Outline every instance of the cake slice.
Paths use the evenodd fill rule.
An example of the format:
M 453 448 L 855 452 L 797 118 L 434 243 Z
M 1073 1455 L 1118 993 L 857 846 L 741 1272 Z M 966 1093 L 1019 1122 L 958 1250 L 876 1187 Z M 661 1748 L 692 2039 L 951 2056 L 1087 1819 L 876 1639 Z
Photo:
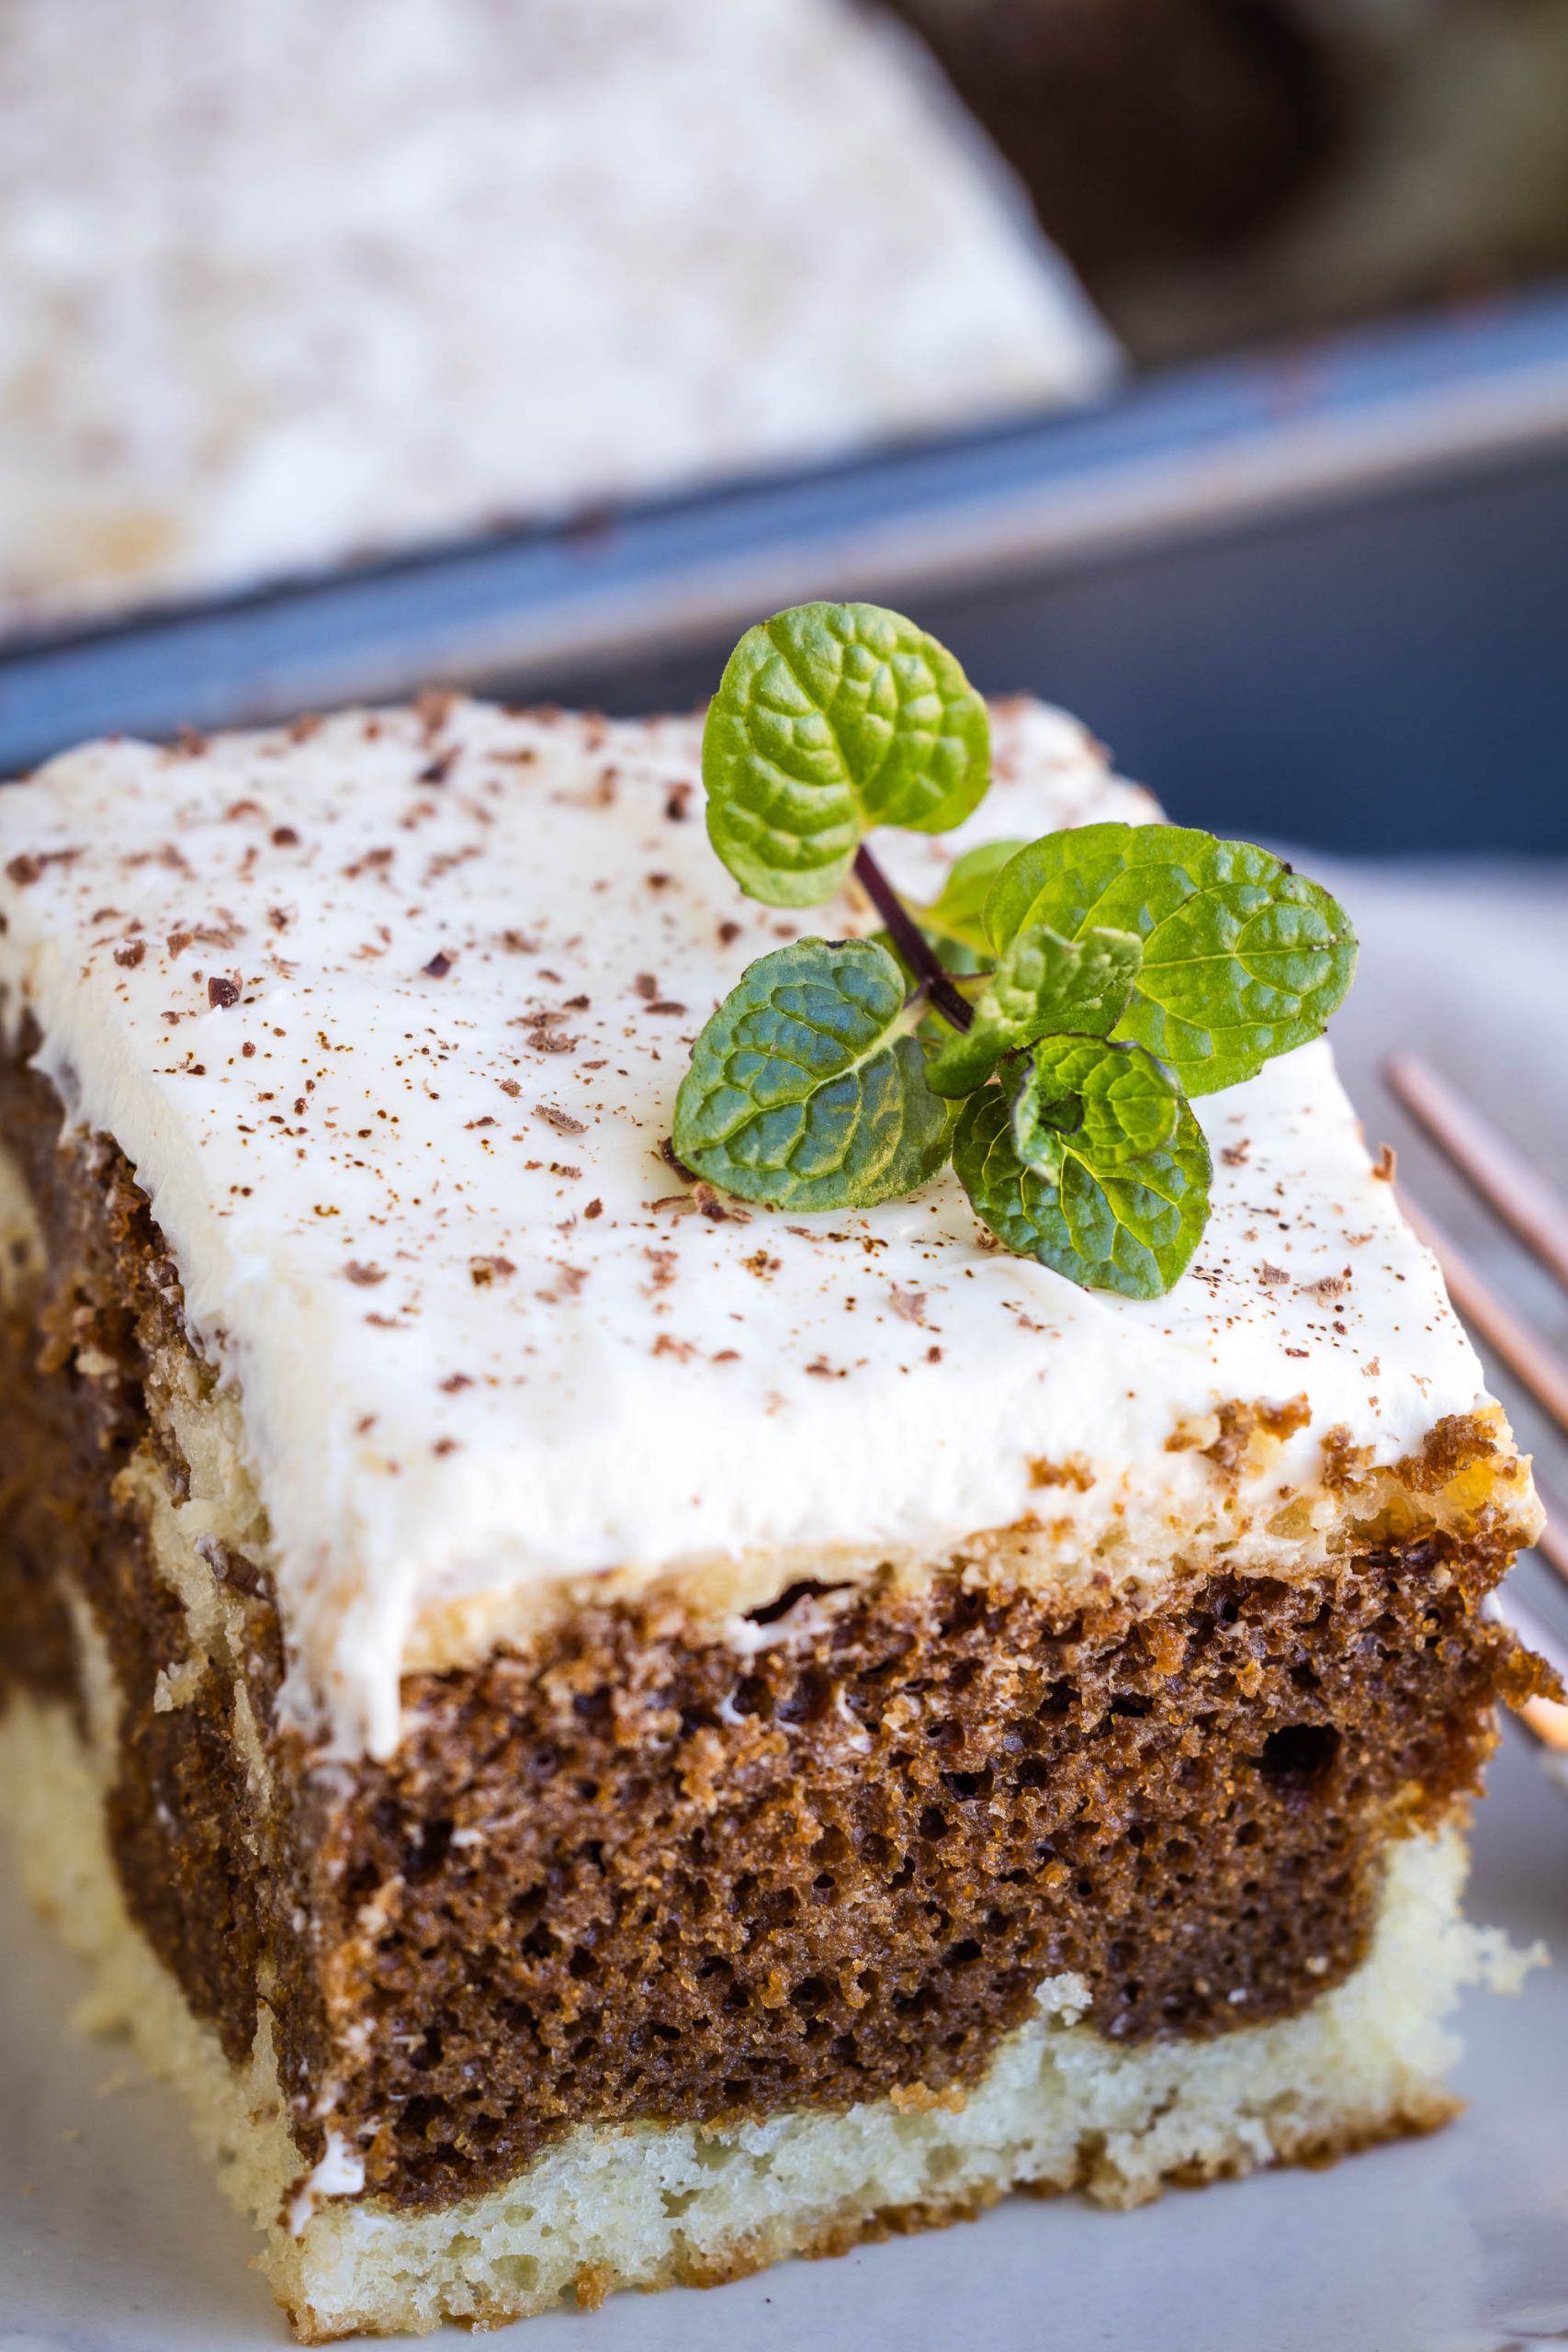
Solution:
M 1019 2185 L 1122 2203 L 1268 2163 L 1322 2159 L 1448 2116 L 1446 2015 L 1460 1984 L 1506 1966 L 1459 1912 L 1465 1813 L 1506 1697 L 1533 1671 L 1481 1604 L 1540 1521 L 1526 1464 L 1317 1041 L 1198 1105 L 1213 1154 L 1213 1214 L 1190 1268 L 1161 1299 L 1117 1298 L 994 1247 L 950 1170 L 905 1199 L 822 1217 L 745 1205 L 671 1163 L 671 1105 L 695 1035 L 748 964 L 801 932 L 869 933 L 863 900 L 794 915 L 741 896 L 705 840 L 697 721 L 626 724 L 430 696 L 418 707 L 165 749 L 101 742 L 0 794 L 0 1666 L 5 1789 L 32 1893 L 97 1973 L 97 2011 L 178 2083 L 302 2339 L 502 2319 L 620 2286 L 723 2280 L 778 2257 L 970 2213 Z M 995 789 L 958 832 L 891 841 L 893 877 L 920 900 L 976 841 L 1158 813 L 1069 718 L 1019 701 L 992 708 Z

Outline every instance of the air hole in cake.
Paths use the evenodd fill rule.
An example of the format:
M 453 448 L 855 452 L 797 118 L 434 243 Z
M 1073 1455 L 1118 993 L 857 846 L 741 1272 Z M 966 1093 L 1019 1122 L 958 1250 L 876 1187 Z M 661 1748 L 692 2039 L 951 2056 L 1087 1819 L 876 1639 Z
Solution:
M 784 1618 L 800 1602 L 818 1599 L 846 1588 L 811 1580 L 803 1580 L 789 1586 L 772 1601 L 745 1612 L 746 1622 L 761 1626 L 772 1625 Z
M 831 1712 L 835 1686 L 831 1677 L 821 1669 L 808 1669 L 798 1678 L 793 1689 L 777 1705 L 774 1715 L 779 1722 L 791 1724 L 807 1724 L 819 1722 Z
M 402 1873 L 408 1882 L 417 1884 L 427 1882 L 437 1874 L 446 1861 L 452 1839 L 454 1825 L 450 1819 L 443 1818 L 427 1823 L 412 1841 Z
M 985 1595 L 981 1592 L 960 1592 L 942 1632 L 955 1635 L 973 1632 L 985 1614 Z
M 1333 1764 L 1340 1745 L 1340 1734 L 1331 1725 L 1303 1724 L 1281 1726 L 1267 1736 L 1260 1759 L 1261 1770 L 1269 1780 L 1288 1785 L 1302 1785 L 1323 1779 Z

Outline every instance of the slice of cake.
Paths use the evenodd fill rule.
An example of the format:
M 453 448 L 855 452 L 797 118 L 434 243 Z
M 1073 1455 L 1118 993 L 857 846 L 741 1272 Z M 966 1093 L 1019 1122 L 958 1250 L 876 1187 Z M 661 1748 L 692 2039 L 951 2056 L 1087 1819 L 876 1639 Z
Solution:
M 1503 1964 L 1458 1911 L 1464 1815 L 1506 1696 L 1531 1675 L 1481 1602 L 1539 1521 L 1527 1467 L 1382 1168 L 1371 1165 L 1321 1041 L 1202 1101 L 1213 1206 L 1190 1264 L 1162 1297 L 1114 1296 L 993 1244 L 951 1170 L 878 1205 L 820 1216 L 747 1204 L 673 1164 L 667 1139 L 694 1039 L 745 968 L 809 930 L 869 934 L 877 920 L 858 894 L 812 917 L 743 897 L 705 839 L 698 722 L 626 724 L 440 698 L 165 751 L 123 741 L 87 747 L 0 797 L 0 1664 L 5 1787 L 32 1892 L 97 1972 L 99 2010 L 179 2084 L 302 2338 L 505 2318 L 623 2285 L 720 2281 L 782 2256 L 970 2213 L 1020 2184 L 1122 2203 L 1274 2161 L 1315 2161 L 1447 2117 L 1445 2015 L 1461 1983 Z M 1070 719 L 1017 702 L 992 709 L 995 790 L 957 832 L 893 839 L 887 870 L 920 903 L 977 842 L 1158 815 Z

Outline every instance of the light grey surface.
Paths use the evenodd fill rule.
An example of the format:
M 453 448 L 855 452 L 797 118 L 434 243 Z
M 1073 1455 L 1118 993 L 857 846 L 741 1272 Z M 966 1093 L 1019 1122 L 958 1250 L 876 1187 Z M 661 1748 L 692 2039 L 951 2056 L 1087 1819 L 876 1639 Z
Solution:
M 1438 2138 L 1379 2151 L 1322 2175 L 1277 2175 L 1166 2200 L 1130 2216 L 1018 2199 L 973 2227 L 862 2250 L 838 2262 L 792 2266 L 721 2291 L 618 2299 L 592 2318 L 569 2312 L 529 2324 L 529 2352 L 943 2352 L 962 2342 L 1001 2352 L 1506 2352 L 1529 2343 L 1568 2342 L 1568 1964 L 1534 1972 L 1518 1998 L 1470 1997 L 1459 2082 L 1471 2111 Z M 0 1876 L 0 2352 L 262 2352 L 288 2336 L 246 2259 L 254 2241 L 218 2199 L 168 2092 L 144 2083 L 113 2045 L 83 2043 L 64 2028 L 80 1981 Z M 1364 940 L 1363 973 L 1337 1031 L 1342 1059 L 1372 1141 L 1395 1140 L 1411 1182 L 1510 1283 L 1522 1272 L 1389 1106 L 1376 1070 L 1396 1045 L 1423 1050 L 1487 1103 L 1516 1141 L 1560 1177 L 1568 1170 L 1568 874 L 1550 872 L 1416 876 L 1313 864 L 1349 903 Z M 1511 1734 L 1479 1821 L 1471 1910 L 1526 1942 L 1541 1937 L 1568 1962 L 1568 1806 Z M 1540 1303 L 1568 1330 L 1568 1306 L 1546 1295 Z

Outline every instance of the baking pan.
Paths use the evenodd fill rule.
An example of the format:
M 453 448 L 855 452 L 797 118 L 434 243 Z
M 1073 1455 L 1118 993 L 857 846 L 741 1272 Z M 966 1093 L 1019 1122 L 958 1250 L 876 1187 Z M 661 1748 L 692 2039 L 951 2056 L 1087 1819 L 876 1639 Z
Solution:
M 1145 379 L 1091 409 L 453 547 L 410 560 L 0 651 L 0 773 L 16 773 L 71 741 L 112 729 L 152 734 L 273 718 L 437 680 L 625 711 L 699 701 L 739 629 L 761 613 L 813 594 L 867 595 L 903 604 L 950 641 L 987 689 L 1031 688 L 1072 706 L 1187 820 L 1348 849 L 1568 851 L 1568 288 L 1553 288 L 1434 318 L 1390 324 Z

